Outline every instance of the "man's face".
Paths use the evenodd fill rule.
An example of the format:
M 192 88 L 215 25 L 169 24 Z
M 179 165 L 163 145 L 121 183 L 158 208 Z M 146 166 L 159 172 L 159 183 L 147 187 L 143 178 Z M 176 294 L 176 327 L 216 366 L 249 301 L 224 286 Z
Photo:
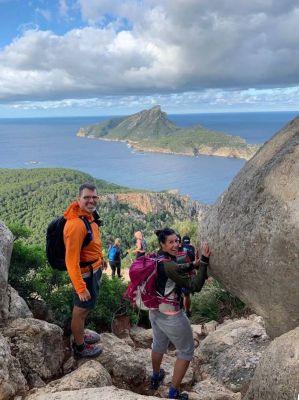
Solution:
M 96 190 L 90 190 L 85 188 L 78 197 L 78 203 L 80 208 L 85 211 L 89 213 L 93 213 L 96 209 L 98 202 L 99 199 Z

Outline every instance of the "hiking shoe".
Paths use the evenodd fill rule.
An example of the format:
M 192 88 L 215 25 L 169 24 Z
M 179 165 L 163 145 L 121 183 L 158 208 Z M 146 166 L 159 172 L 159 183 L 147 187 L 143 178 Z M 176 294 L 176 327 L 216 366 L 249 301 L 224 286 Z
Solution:
M 77 346 L 75 345 L 73 346 L 74 356 L 76 359 L 83 358 L 93 358 L 99 356 L 102 352 L 102 348 L 101 348 L 98 346 L 93 345 L 84 343 L 84 346 L 82 350 L 78 350 Z
M 101 337 L 99 336 L 101 335 L 96 332 L 88 332 L 84 333 L 84 342 L 87 344 L 94 344 L 100 341 Z
M 180 392 L 179 390 L 172 387 L 169 389 L 169 393 L 168 398 L 171 399 L 188 400 L 189 398 L 188 394 L 185 392 Z
M 164 369 L 160 369 L 159 374 L 154 374 L 151 376 L 151 380 L 150 385 L 151 389 L 157 390 L 162 382 L 165 376 L 165 372 Z

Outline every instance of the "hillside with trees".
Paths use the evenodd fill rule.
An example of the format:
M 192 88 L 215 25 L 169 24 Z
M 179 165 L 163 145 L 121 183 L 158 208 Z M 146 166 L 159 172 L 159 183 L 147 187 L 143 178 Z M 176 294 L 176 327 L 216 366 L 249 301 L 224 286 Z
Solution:
M 101 196 L 99 204 L 99 213 L 103 222 L 102 235 L 105 249 L 117 236 L 122 239 L 124 247 L 131 247 L 135 230 L 141 230 L 148 236 L 153 234 L 153 230 L 165 225 L 172 225 L 175 220 L 186 220 L 190 215 L 190 203 L 181 196 L 169 193 L 156 193 L 154 197 L 150 192 L 136 191 L 100 180 L 82 172 L 66 169 L 1 169 L 0 180 L 0 219 L 7 225 L 18 225 L 28 228 L 32 234 L 26 239 L 27 243 L 44 245 L 47 226 L 52 219 L 62 214 L 72 200 L 76 198 L 78 187 L 85 182 L 91 182 L 96 185 Z M 142 202 L 145 203 L 145 196 L 152 204 L 160 199 L 156 212 L 143 212 L 137 204 L 133 204 L 132 194 L 136 196 L 142 194 Z M 121 194 L 121 202 L 115 197 Z
M 67 274 L 52 269 L 47 263 L 45 253 L 45 241 L 46 229 L 50 221 L 57 216 L 61 215 L 71 201 L 75 199 L 79 186 L 86 181 L 93 182 L 98 188 L 100 194 L 99 211 L 103 223 L 102 236 L 104 252 L 116 237 L 121 237 L 123 249 L 130 249 L 134 243 L 133 235 L 136 230 L 142 230 L 147 240 L 149 252 L 157 248 L 157 241 L 153 230 L 165 226 L 171 226 L 182 235 L 189 234 L 194 242 L 198 239 L 199 217 L 208 208 L 177 194 L 163 192 L 159 193 L 133 190 L 96 179 L 85 173 L 67 169 L 35 169 L 0 169 L 0 218 L 12 231 L 15 239 L 9 272 L 9 282 L 33 309 L 36 303 L 45 302 L 46 318 L 58 323 L 66 329 L 70 318 L 72 301 L 72 288 Z M 223 309 L 227 315 L 244 306 L 239 301 L 231 296 L 216 283 L 211 283 L 201 294 L 194 296 L 194 321 L 200 321 L 223 317 Z M 109 275 L 104 274 L 102 281 L 101 298 L 95 310 L 89 317 L 89 327 L 100 330 L 104 327 L 109 330 L 112 322 L 121 305 L 122 295 L 127 285 L 124 280 L 110 279 Z M 127 313 L 133 322 L 137 322 L 137 315 L 127 304 Z M 129 255 L 125 260 L 124 267 L 129 265 L 133 257 Z M 141 313 L 142 318 L 148 319 Z

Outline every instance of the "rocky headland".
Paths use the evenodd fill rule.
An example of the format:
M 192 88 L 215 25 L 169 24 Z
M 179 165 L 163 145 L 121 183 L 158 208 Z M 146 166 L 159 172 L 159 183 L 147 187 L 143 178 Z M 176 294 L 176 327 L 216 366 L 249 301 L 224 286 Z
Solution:
M 249 145 L 242 137 L 228 135 L 218 132 L 210 131 L 199 125 L 183 128 L 176 125 L 169 120 L 166 113 L 161 111 L 160 106 L 156 106 L 151 109 L 142 111 L 127 117 L 120 117 L 105 121 L 101 123 L 85 127 L 81 127 L 77 133 L 77 136 L 95 139 L 126 142 L 128 146 L 137 151 L 146 152 L 155 152 L 196 156 L 200 154 L 227 157 L 242 158 L 248 160 L 255 154 L 259 147 L 258 145 Z

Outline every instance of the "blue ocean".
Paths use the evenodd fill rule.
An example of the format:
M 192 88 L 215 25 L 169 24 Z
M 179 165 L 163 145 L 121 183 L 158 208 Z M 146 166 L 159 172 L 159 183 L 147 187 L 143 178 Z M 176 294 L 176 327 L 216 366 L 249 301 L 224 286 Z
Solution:
M 193 199 L 209 204 L 214 203 L 219 195 L 227 188 L 232 180 L 245 164 L 244 160 L 210 156 L 193 157 L 153 153 L 140 153 L 132 151 L 125 143 L 104 141 L 77 137 L 76 133 L 79 128 L 109 118 L 109 117 L 72 117 L 68 118 L 0 119 L 0 168 L 18 168 L 63 167 L 80 170 L 88 173 L 95 177 L 128 187 L 153 190 L 157 191 L 175 189 L 181 194 L 188 195 Z M 181 126 L 200 124 L 207 128 L 243 137 L 250 143 L 263 143 L 268 140 L 289 121 L 299 114 L 295 112 L 267 112 L 263 113 L 237 113 L 168 115 L 172 121 Z

